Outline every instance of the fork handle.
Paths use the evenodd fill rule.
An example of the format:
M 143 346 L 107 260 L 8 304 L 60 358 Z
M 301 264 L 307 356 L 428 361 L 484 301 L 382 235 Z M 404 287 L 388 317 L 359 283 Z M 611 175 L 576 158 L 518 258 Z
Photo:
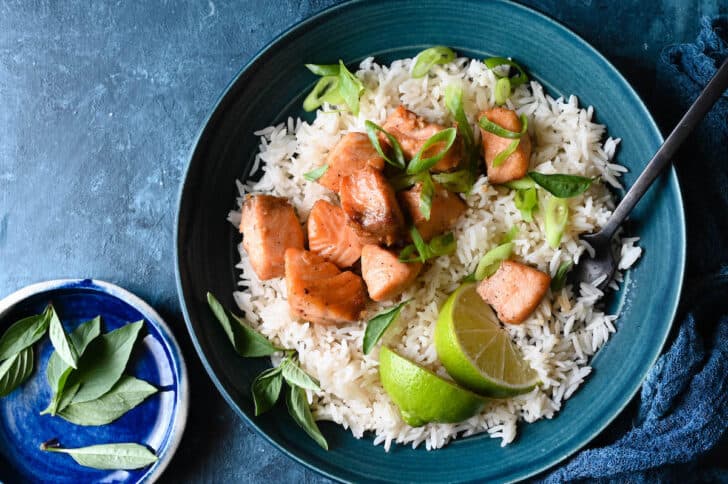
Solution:
M 718 70 L 667 138 L 616 208 L 602 232 L 610 238 L 646 192 L 657 177 L 671 161 L 678 149 L 697 126 L 728 87 L 728 58 L 726 58 Z

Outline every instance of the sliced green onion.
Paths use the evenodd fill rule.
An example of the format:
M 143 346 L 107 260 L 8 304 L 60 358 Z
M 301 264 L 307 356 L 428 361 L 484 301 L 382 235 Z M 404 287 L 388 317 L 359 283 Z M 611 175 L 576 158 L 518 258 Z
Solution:
M 430 241 L 429 246 L 430 254 L 433 256 L 449 255 L 455 252 L 456 248 L 456 242 L 452 232 L 449 232 L 435 237 Z
M 524 114 L 520 114 L 520 119 L 522 126 L 521 130 L 518 132 L 510 131 L 491 121 L 486 116 L 482 116 L 479 120 L 479 125 L 485 130 L 499 137 L 511 139 L 520 139 L 527 130 L 528 122 L 527 118 Z
M 470 149 L 474 143 L 474 136 L 472 128 L 464 111 L 462 96 L 462 86 L 455 84 L 449 84 L 445 90 L 445 102 L 446 106 L 458 124 L 457 128 L 461 135 L 465 144 L 466 149 Z
M 549 175 L 536 172 L 530 172 L 529 176 L 539 185 L 556 197 L 561 198 L 570 198 L 578 195 L 587 190 L 596 178 L 593 179 L 574 175 L 560 174 L 553 174 Z
M 485 65 L 491 70 L 504 65 L 515 68 L 518 72 L 518 75 L 513 77 L 505 76 L 509 78 L 511 84 L 514 88 L 528 82 L 528 76 L 520 65 L 509 59 L 501 57 L 492 57 L 484 61 Z
M 367 134 L 371 143 L 379 155 L 390 164 L 398 168 L 403 169 L 405 168 L 405 158 L 401 147 L 396 138 L 374 122 L 367 120 L 365 126 Z M 382 132 L 387 138 L 394 152 L 394 159 L 393 159 L 386 155 L 381 146 L 376 131 Z
M 525 222 L 533 222 L 533 212 L 538 208 L 538 195 L 535 187 L 523 189 L 518 189 L 514 197 L 514 203 L 517 209 L 519 210 Z
M 313 182 L 317 181 L 320 178 L 327 172 L 329 168 L 329 164 L 324 164 L 315 169 L 308 172 L 303 175 L 304 179 Z
M 407 173 L 414 174 L 427 170 L 441 160 L 452 146 L 457 136 L 457 132 L 455 128 L 447 128 L 435 134 L 427 139 L 415 156 L 410 162 L 407 168 Z M 434 155 L 428 158 L 422 158 L 423 155 L 429 148 L 439 143 L 445 143 L 444 148 Z
M 507 100 L 511 94 L 511 83 L 508 77 L 504 77 L 499 79 L 496 83 L 495 90 L 495 101 L 498 106 L 505 104 Z
M 514 226 L 504 235 L 502 243 L 505 243 L 512 242 L 518 234 L 519 231 L 517 226 Z
M 344 101 L 349 107 L 356 117 L 359 113 L 359 98 L 364 91 L 364 87 L 360 80 L 349 71 L 341 60 L 339 60 L 339 91 Z
M 400 252 L 399 261 L 408 263 L 415 262 L 421 262 L 423 263 L 432 258 L 445 255 L 449 255 L 455 252 L 456 248 L 456 242 L 453 234 L 449 232 L 432 238 L 429 244 L 423 240 L 421 235 L 414 225 L 409 231 L 414 243 L 407 246 Z M 415 252 L 419 253 L 417 257 L 411 257 Z
M 472 187 L 474 181 L 472 172 L 467 169 L 462 169 L 454 172 L 443 173 L 439 173 L 432 176 L 435 181 L 443 186 L 450 191 L 460 193 L 468 193 Z
M 486 253 L 480 260 L 475 271 L 475 280 L 483 280 L 484 278 L 492 276 L 499 268 L 501 262 L 508 259 L 512 252 L 514 246 L 514 242 L 507 242 L 497 246 Z
M 515 152 L 520 142 L 520 139 L 516 139 L 511 142 L 507 148 L 496 155 L 492 162 L 492 167 L 497 167 L 503 164 L 509 156 Z
M 558 268 L 556 273 L 552 279 L 550 287 L 552 292 L 555 292 L 560 290 L 565 286 L 567 277 L 569 271 L 573 265 L 573 261 L 570 260 L 562 263 Z
M 325 102 L 329 102 L 332 104 L 337 104 L 326 99 L 326 97 L 334 94 L 338 95 L 338 91 L 339 81 L 338 77 L 326 76 L 320 79 L 305 99 L 303 103 L 303 109 L 308 112 L 313 111 L 320 107 Z
M 522 190 L 533 188 L 536 186 L 535 182 L 527 175 L 522 178 L 504 183 L 504 187 L 505 186 L 511 189 Z
M 405 173 L 401 173 L 389 179 L 389 182 L 393 189 L 398 192 L 409 188 L 416 184 L 418 180 L 418 177 L 414 175 L 409 175 Z
M 422 188 L 420 193 L 419 208 L 424 218 L 429 221 L 431 216 L 432 201 L 435 194 L 435 186 L 429 172 L 425 171 L 417 175 L 422 184 Z
M 417 55 L 416 60 L 411 72 L 411 76 L 414 78 L 420 78 L 425 76 L 434 65 L 439 64 L 446 64 L 453 61 L 457 55 L 450 48 L 443 46 L 435 46 L 422 51 Z
M 339 72 L 339 64 L 305 64 L 305 67 L 314 74 L 320 76 L 338 76 Z
M 558 248 L 560 243 L 568 221 L 569 209 L 567 199 L 553 196 L 549 198 L 545 211 L 545 229 L 547 242 L 550 247 L 554 249 Z
M 415 248 L 419 254 L 419 258 L 422 263 L 429 259 L 429 247 L 423 239 L 421 235 L 415 226 L 413 226 L 410 231 L 410 234 L 412 238 Z

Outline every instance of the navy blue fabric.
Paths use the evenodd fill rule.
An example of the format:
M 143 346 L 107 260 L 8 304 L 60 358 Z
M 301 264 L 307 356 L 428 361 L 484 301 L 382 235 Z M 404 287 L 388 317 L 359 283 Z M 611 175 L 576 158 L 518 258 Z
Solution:
M 592 480 L 620 482 L 685 481 L 699 482 L 728 481 L 728 472 L 721 466 L 726 466 L 728 428 L 728 92 L 724 94 L 675 160 L 684 197 L 688 227 L 688 268 L 674 340 L 649 374 L 642 388 L 637 409 L 630 408 L 631 428 L 624 430 L 624 415 L 597 440 L 612 440 L 609 445 L 584 450 L 545 478 L 546 482 Z M 668 130 L 676 123 L 728 55 L 728 16 L 701 19 L 701 30 L 695 43 L 668 47 L 661 53 L 657 68 L 657 91 L 664 125 Z

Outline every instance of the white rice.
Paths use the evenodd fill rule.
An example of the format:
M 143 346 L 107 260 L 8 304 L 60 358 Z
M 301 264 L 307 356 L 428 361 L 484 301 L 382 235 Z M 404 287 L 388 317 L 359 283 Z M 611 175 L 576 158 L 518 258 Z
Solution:
M 259 281 L 240 245 L 241 289 L 234 298 L 249 321 L 278 345 L 298 350 L 303 368 L 321 382 L 322 391 L 308 394 L 316 418 L 338 422 L 359 438 L 372 431 L 375 443 L 389 449 L 393 442 L 436 449 L 456 437 L 486 432 L 506 445 L 516 438 L 518 420 L 529 422 L 552 417 L 590 374 L 589 359 L 613 334 L 615 315 L 607 315 L 596 306 L 603 293 L 592 285 L 582 284 L 577 295 L 571 286 L 549 295 L 522 325 L 505 325 L 511 336 L 544 384 L 527 394 L 509 399 L 491 401 L 481 413 L 457 425 L 433 423 L 416 428 L 406 425 L 379 382 L 377 349 L 367 356 L 361 352 L 365 321 L 331 328 L 290 319 L 284 280 Z M 476 113 L 494 105 L 495 76 L 482 62 L 462 58 L 449 65 L 434 68 L 427 78 L 411 79 L 409 58 L 384 67 L 367 58 L 356 73 L 366 87 L 358 117 L 348 112 L 319 112 L 312 124 L 293 119 L 255 132 L 261 139 L 253 171 L 262 170 L 260 182 L 238 183 L 241 199 L 244 193 L 265 192 L 288 198 L 304 222 L 316 199 L 335 200 L 335 195 L 316 183 L 305 181 L 302 175 L 323 163 L 328 152 L 347 131 L 364 131 L 365 119 L 381 123 L 399 103 L 434 122 L 452 123 L 442 97 L 449 83 L 461 83 L 465 110 L 475 129 Z M 514 203 L 513 192 L 489 185 L 483 176 L 467 198 L 468 210 L 454 229 L 458 247 L 454 256 L 437 258 L 399 299 L 413 299 L 403 310 L 396 327 L 389 329 L 383 341 L 405 356 L 446 376 L 438 361 L 432 336 L 439 308 L 486 251 L 498 244 L 510 227 L 517 226 L 514 257 L 553 275 L 562 261 L 577 260 L 588 247 L 578 237 L 580 233 L 596 231 L 606 222 L 613 208 L 613 198 L 604 183 L 595 184 L 585 193 L 569 200 L 569 224 L 559 249 L 553 250 L 545 243 L 542 212 L 537 212 L 532 223 L 524 222 Z M 620 139 L 606 138 L 606 127 L 592 122 L 593 107 L 580 108 L 576 97 L 552 99 L 536 81 L 516 89 L 507 106 L 527 115 L 533 144 L 531 168 L 544 173 L 567 173 L 600 177 L 607 184 L 619 189 L 618 177 L 626 169 L 611 161 Z M 635 238 L 621 240 L 620 271 L 629 268 L 642 253 Z M 367 310 L 370 316 L 397 301 L 370 304 Z M 240 212 L 232 211 L 228 219 L 238 225 Z M 619 273 L 612 285 L 623 279 Z

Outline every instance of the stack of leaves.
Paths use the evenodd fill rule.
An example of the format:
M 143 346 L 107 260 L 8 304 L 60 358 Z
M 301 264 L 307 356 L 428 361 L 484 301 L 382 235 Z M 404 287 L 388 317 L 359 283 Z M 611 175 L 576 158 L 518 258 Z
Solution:
M 17 388 L 31 376 L 34 366 L 34 344 L 48 332 L 54 351 L 49 358 L 46 373 L 53 395 L 48 407 L 42 413 L 60 417 L 74 424 L 86 426 L 96 426 L 108 424 L 116 420 L 157 392 L 156 388 L 147 382 L 124 374 L 135 342 L 145 321 L 139 321 L 102 335 L 100 316 L 78 326 L 70 335 L 66 333 L 54 308 L 50 303 L 43 313 L 25 318 L 12 325 L 0 339 L 0 384 L 0 396 L 6 396 Z M 144 467 L 156 461 L 157 457 L 145 447 L 138 444 L 128 443 L 98 445 L 79 449 L 62 449 L 55 443 L 45 443 L 40 447 L 44 450 L 68 453 L 80 464 L 99 469 L 134 469 Z

